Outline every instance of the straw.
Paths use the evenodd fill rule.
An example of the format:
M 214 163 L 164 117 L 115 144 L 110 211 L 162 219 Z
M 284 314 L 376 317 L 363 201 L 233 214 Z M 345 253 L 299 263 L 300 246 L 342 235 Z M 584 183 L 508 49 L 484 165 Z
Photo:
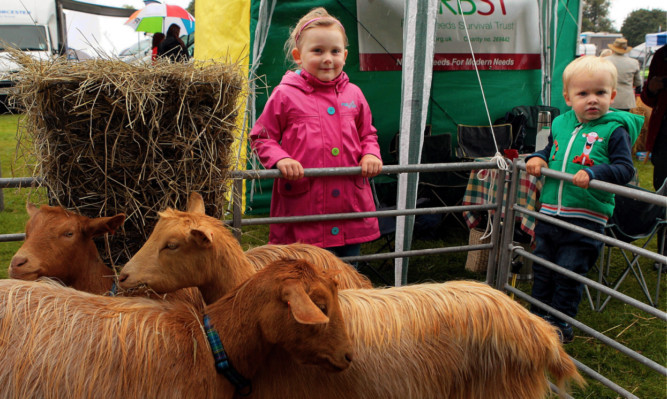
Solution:
M 219 218 L 223 216 L 228 174 L 233 158 L 231 144 L 240 134 L 236 124 L 240 96 L 247 86 L 238 64 L 209 62 L 204 64 L 157 62 L 157 64 L 134 65 L 111 59 L 96 59 L 73 63 L 62 59 L 40 62 L 15 51 L 11 55 L 23 66 L 17 77 L 17 91 L 11 100 L 26 113 L 18 133 L 19 156 L 32 161 L 34 176 L 43 177 L 51 205 L 60 205 L 90 217 L 109 216 L 122 212 L 128 216 L 123 229 L 110 239 L 111 254 L 105 254 L 106 261 L 120 266 L 138 250 L 150 233 L 158 217 L 157 212 L 168 207 L 183 209 L 191 190 L 201 193 L 207 205 L 207 214 Z

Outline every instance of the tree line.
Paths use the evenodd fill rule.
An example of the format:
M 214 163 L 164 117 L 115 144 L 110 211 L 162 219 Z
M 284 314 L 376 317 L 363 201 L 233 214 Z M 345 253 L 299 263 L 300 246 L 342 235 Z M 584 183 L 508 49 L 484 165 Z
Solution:
M 664 31 L 667 29 L 667 11 L 658 8 L 650 10 L 644 9 L 638 9 L 631 12 L 622 23 L 620 31 L 627 40 L 630 46 L 635 46 L 644 42 L 646 34 Z M 583 0 L 583 5 L 581 27 L 582 32 L 592 31 L 593 32 L 602 32 L 619 33 L 613 26 L 613 21 L 609 17 L 609 11 L 611 4 L 610 0 Z

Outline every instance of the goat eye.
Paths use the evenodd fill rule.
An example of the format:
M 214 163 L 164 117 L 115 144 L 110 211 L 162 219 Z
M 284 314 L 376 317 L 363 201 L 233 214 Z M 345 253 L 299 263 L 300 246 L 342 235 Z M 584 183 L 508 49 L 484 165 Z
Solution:
M 172 250 L 174 250 L 178 248 L 178 244 L 176 243 L 170 242 L 166 244 L 166 248 Z
M 68 231 L 64 233 L 64 236 L 68 238 L 69 238 L 73 237 L 74 233 L 72 231 Z

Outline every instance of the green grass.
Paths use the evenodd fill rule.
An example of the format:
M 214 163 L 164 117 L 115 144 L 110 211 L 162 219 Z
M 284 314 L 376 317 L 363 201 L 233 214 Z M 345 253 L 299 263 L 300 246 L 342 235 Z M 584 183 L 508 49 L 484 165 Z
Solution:
M 13 188 L 3 189 L 4 209 L 0 214 L 0 234 L 6 234 L 23 233 L 28 216 L 25 209 L 26 203 L 29 199 L 32 203 L 46 203 L 46 197 L 43 189 L 36 190 L 29 187 L 27 188 Z M 26 177 L 32 175 L 30 167 L 26 165 L 26 161 L 22 158 L 17 159 L 17 132 L 20 115 L 0 115 L 0 164 L 2 177 Z M 12 256 L 20 246 L 21 242 L 0 243 L 0 278 L 6 278 L 8 266 Z
M 612 300 L 603 312 L 592 311 L 586 299 L 583 298 L 578 319 L 588 325 L 662 365 L 667 364 L 667 331 L 665 323 L 617 300 Z M 664 377 L 614 350 L 575 330 L 576 337 L 573 343 L 566 346 L 566 351 L 577 359 L 641 398 L 667 398 L 666 381 Z M 466 253 L 455 253 L 435 256 L 411 257 L 408 270 L 408 283 L 459 279 L 472 279 L 483 280 L 485 276 L 468 272 L 464 268 Z M 25 205 L 27 200 L 36 203 L 46 203 L 44 190 L 22 189 L 4 189 L 5 210 L 0 213 L 0 234 L 23 233 L 26 218 Z M 3 114 L 0 118 L 0 161 L 3 177 L 25 177 L 31 174 L 30 169 L 25 167 L 26 160 L 21 159 L 15 162 L 17 125 L 19 121 L 19 116 Z M 413 249 L 466 245 L 469 233 L 452 220 L 450 215 L 447 223 L 431 233 L 431 237 L 416 237 Z M 393 282 L 393 262 L 375 261 L 369 264 L 360 264 L 360 270 L 368 275 L 377 286 Z M 245 249 L 267 243 L 268 226 L 250 226 L 243 229 L 242 242 Z M 617 394 L 596 382 L 589 380 L 589 386 L 583 390 L 577 390 L 572 394 L 576 398 L 617 398 Z M 21 243 L 0 243 L 0 278 L 6 278 L 7 267 L 12 256 Z M 638 300 L 647 302 L 631 274 L 620 287 L 620 291 Z M 641 186 L 652 190 L 652 164 L 636 162 Z M 654 296 L 657 274 L 651 267 L 652 261 L 642 258 L 640 265 Z M 618 250 L 615 250 L 610 275 L 615 276 L 621 272 L 624 266 Z M 666 274 L 660 284 L 661 297 L 659 307 L 664 311 L 667 307 Z M 383 242 L 378 241 L 362 245 L 362 254 L 370 254 L 378 251 Z M 519 282 L 518 287 L 529 294 L 531 286 L 529 282 Z M 655 240 L 648 247 L 655 252 Z

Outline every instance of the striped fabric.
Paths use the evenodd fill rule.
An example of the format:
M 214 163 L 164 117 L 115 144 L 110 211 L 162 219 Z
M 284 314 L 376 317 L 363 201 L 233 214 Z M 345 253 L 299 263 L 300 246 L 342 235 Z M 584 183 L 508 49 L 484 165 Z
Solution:
M 463 205 L 480 205 L 495 202 L 497 190 L 496 180 L 497 176 L 497 170 L 482 170 L 479 177 L 476 170 L 471 171 L 468 183 L 463 199 Z M 542 186 L 542 180 L 528 174 L 524 171 L 519 171 L 519 184 L 517 192 L 517 204 L 532 211 L 536 210 L 537 200 L 537 196 Z M 520 228 L 534 238 L 535 218 L 531 216 L 523 215 L 521 218 Z M 475 228 L 479 223 L 479 213 L 467 212 L 462 213 L 469 228 Z M 484 158 L 479 161 L 489 160 L 491 158 Z M 504 198 L 506 201 L 507 192 Z M 480 226 L 482 229 L 486 226 Z
M 608 217 L 602 214 L 594 212 L 588 209 L 581 208 L 577 208 L 561 207 L 560 212 L 558 210 L 558 206 L 549 204 L 542 204 L 540 212 L 552 216 L 556 216 L 581 218 L 585 219 L 604 225 L 608 222 Z

